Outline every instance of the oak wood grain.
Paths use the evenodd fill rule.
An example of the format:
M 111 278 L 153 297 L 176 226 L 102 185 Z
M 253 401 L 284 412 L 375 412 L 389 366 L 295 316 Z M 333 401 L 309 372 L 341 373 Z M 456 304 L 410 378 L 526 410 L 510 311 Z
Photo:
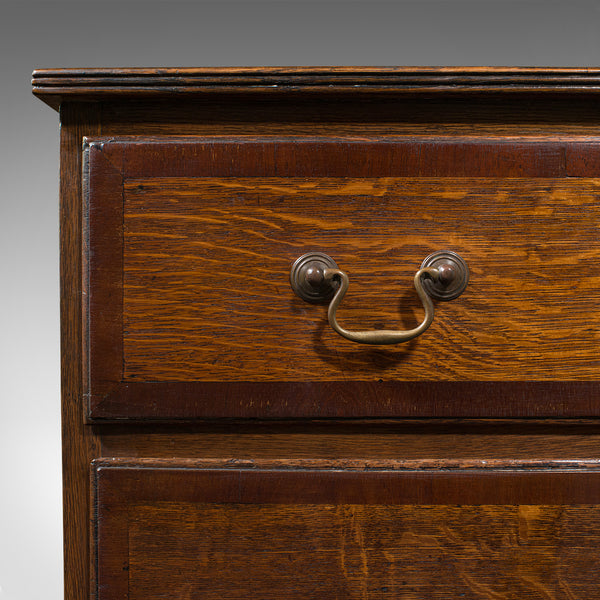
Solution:
M 280 138 L 246 136 L 163 139 L 118 138 L 90 140 L 90 249 L 94 264 L 90 288 L 90 356 L 99 376 L 92 378 L 91 418 L 305 417 L 448 416 L 581 416 L 597 414 L 596 299 L 597 277 L 588 267 L 595 253 L 597 180 L 587 176 L 596 172 L 599 144 L 594 137 L 505 138 L 468 137 Z M 351 328 L 410 328 L 418 322 L 420 309 L 410 282 L 422 259 L 435 249 L 457 250 L 471 264 L 472 278 L 467 293 L 453 303 L 438 305 L 438 318 L 426 335 L 398 348 L 373 349 L 350 344 L 329 330 L 323 308 L 307 305 L 292 293 L 288 283 L 289 265 L 306 250 L 326 250 L 351 275 L 352 287 L 338 317 Z M 112 165 L 123 174 L 112 181 L 100 165 Z M 420 381 L 453 381 L 454 386 L 422 386 Z M 124 241 L 110 237 L 120 230 L 122 218 Z M 122 314 L 118 287 L 123 272 Z M 108 237 L 103 223 L 115 221 Z
M 100 205 L 111 210 L 122 201 L 116 215 L 92 211 L 93 218 L 104 219 L 104 249 L 122 248 L 123 179 L 211 177 L 253 178 L 263 158 L 245 159 L 248 172 L 236 171 L 221 154 L 212 172 L 199 171 L 203 161 L 189 159 L 197 136 L 255 138 L 342 137 L 382 145 L 403 139 L 436 160 L 403 162 L 413 172 L 391 173 L 383 161 L 354 157 L 352 176 L 339 159 L 331 173 L 317 151 L 300 156 L 304 165 L 324 164 L 322 172 L 297 172 L 292 159 L 262 177 L 454 177 L 526 178 L 535 188 L 538 178 L 567 178 L 597 178 L 600 171 L 598 70 L 572 69 L 287 69 L 98 70 L 52 70 L 35 73 L 34 93 L 61 111 L 61 317 L 65 538 L 65 599 L 78 600 L 136 597 L 248 597 L 248 589 L 261 591 L 257 597 L 286 597 L 292 581 L 295 597 L 421 597 L 598 598 L 598 421 L 577 417 L 600 415 L 597 381 L 447 381 L 441 386 L 422 381 L 229 382 L 149 382 L 123 378 L 122 262 L 102 263 L 89 251 L 85 191 L 81 191 L 82 142 L 84 135 L 105 144 L 92 148 L 105 184 Z M 90 305 L 97 315 L 97 330 L 110 333 L 99 356 L 90 361 L 87 324 Z M 83 424 L 92 387 L 101 391 L 94 424 Z M 557 195 L 553 205 L 573 212 L 580 198 L 573 193 L 582 182 L 573 182 L 563 208 Z M 584 272 L 575 282 L 591 302 L 592 291 L 584 287 L 595 274 Z M 97 280 L 104 281 L 96 303 L 83 293 Z M 393 317 L 416 318 L 418 309 L 408 303 Z M 532 229 L 553 218 L 531 211 Z M 160 153 L 139 151 L 167 141 Z M 465 161 L 466 142 L 479 146 Z M 533 248 L 528 261 L 551 250 Z M 444 415 L 471 417 L 466 419 L 439 420 Z M 340 421 L 341 413 L 362 419 Z M 94 485 L 90 502 L 90 468 Z M 283 552 L 268 555 L 274 545 Z
M 216 598 L 241 599 L 250 596 L 268 599 L 377 598 L 472 598 L 535 599 L 545 597 L 568 599 L 575 597 L 598 598 L 595 573 L 599 507 L 499 506 L 448 506 L 266 505 L 195 505 L 174 503 L 160 506 L 143 505 L 135 508 L 129 524 L 129 598 Z
M 600 280 L 590 267 L 598 251 L 595 242 L 600 216 L 595 210 L 600 179 L 456 179 L 264 178 L 128 180 L 125 186 L 123 335 L 124 379 L 136 381 L 183 381 L 428 380 L 594 380 L 598 371 L 599 318 L 597 296 Z M 471 281 L 466 294 L 454 302 L 437 306 L 437 316 L 430 330 L 414 342 L 391 349 L 372 350 L 341 339 L 326 325 L 324 308 L 308 305 L 294 295 L 288 283 L 291 262 L 309 250 L 325 250 L 351 277 L 351 288 L 337 315 L 341 323 L 352 330 L 411 329 L 423 317 L 410 279 L 428 253 L 447 248 L 456 251 L 470 263 Z
M 89 494 L 89 464 L 100 452 L 99 440 L 92 430 L 84 425 L 85 408 L 82 399 L 84 363 L 82 359 L 81 344 L 84 326 L 82 306 L 82 205 L 81 198 L 82 176 L 82 146 L 84 135 L 100 135 L 101 129 L 98 107 L 93 104 L 64 104 L 61 109 L 60 163 L 60 240 L 61 258 L 60 262 L 61 284 L 61 364 L 62 430 L 64 537 L 64 576 L 65 600 L 81 600 L 89 598 L 90 581 Z
M 170 459 L 218 459 L 224 457 L 235 462 L 241 460 L 305 459 L 310 460 L 343 460 L 346 464 L 358 460 L 436 460 L 440 466 L 451 461 L 536 460 L 556 461 L 561 460 L 589 461 L 597 459 L 600 435 L 595 423 L 515 421 L 490 420 L 484 421 L 475 419 L 445 422 L 438 419 L 387 423 L 359 422 L 348 424 L 309 421 L 305 423 L 222 423 L 163 425 L 106 425 L 96 426 L 102 442 L 101 455 L 120 459 L 166 457 Z
M 593 566 L 597 558 L 597 538 L 599 476 L 596 467 L 577 472 L 562 468 L 519 471 L 500 464 L 448 471 L 401 471 L 363 465 L 363 471 L 331 462 L 328 467 L 300 463 L 220 466 L 209 461 L 176 465 L 158 462 L 122 464 L 100 460 L 95 464 L 99 600 L 125 593 L 131 598 L 185 597 L 268 598 L 377 597 L 480 597 L 482 593 L 504 598 L 537 598 L 541 592 L 554 598 L 596 597 L 597 583 Z

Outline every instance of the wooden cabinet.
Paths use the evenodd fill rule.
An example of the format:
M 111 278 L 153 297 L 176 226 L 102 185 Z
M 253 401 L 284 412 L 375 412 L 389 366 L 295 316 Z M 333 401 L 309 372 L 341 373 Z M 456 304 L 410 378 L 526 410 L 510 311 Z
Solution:
M 61 245 L 66 593 L 67 599 L 241 598 L 600 598 L 598 526 L 600 515 L 598 340 L 600 150 L 599 71 L 570 69 L 293 69 L 36 70 L 33 91 L 61 113 Z M 349 330 L 410 330 L 424 318 L 412 280 L 426 257 L 438 251 L 455 251 L 469 267 L 465 292 L 451 302 L 433 301 L 434 320 L 423 334 L 398 345 L 365 345 L 342 338 L 328 324 L 327 306 L 302 301 L 289 284 L 293 261 L 309 252 L 326 252 L 349 277 L 350 286 L 336 316 Z

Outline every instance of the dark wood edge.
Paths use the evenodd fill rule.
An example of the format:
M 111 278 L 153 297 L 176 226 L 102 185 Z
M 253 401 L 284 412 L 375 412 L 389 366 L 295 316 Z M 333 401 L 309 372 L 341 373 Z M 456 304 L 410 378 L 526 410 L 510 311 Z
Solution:
M 313 134 L 301 135 L 263 134 L 241 133 L 233 135 L 229 134 L 175 135 L 141 135 L 95 136 L 86 140 L 86 144 L 121 144 L 134 147 L 136 153 L 143 151 L 145 146 L 156 144 L 183 146 L 196 146 L 204 143 L 219 144 L 235 143 L 236 145 L 270 143 L 325 143 L 338 144 L 342 143 L 355 144 L 375 143 L 379 145 L 408 144 L 436 144 L 455 145 L 472 144 L 496 146 L 501 145 L 512 146 L 516 143 L 545 145 L 570 143 L 579 144 L 600 143 L 600 130 L 596 133 L 552 133 L 547 135 L 526 133 L 513 135 L 475 132 L 466 134 L 440 133 L 385 134 L 347 135 L 317 135 Z
M 109 157 L 103 150 L 104 144 L 85 137 L 83 141 L 83 153 L 84 157 L 82 187 L 83 193 L 82 236 L 82 354 L 83 396 L 87 418 L 96 399 L 107 397 L 119 389 L 123 371 L 122 321 L 123 259 L 123 178 L 122 153 L 112 152 Z M 113 201 L 106 203 L 107 197 Z
M 82 146 L 82 167 L 81 180 L 82 184 L 81 247 L 81 299 L 82 323 L 81 327 L 82 335 L 81 346 L 82 394 L 85 407 L 84 411 L 87 419 L 90 409 L 89 399 L 91 386 L 90 381 L 90 361 L 89 318 L 90 313 L 89 304 L 89 286 L 90 282 L 89 263 L 89 163 L 90 145 L 85 137 Z
M 43 68 L 34 70 L 33 77 L 86 77 L 101 78 L 113 76 L 122 77 L 182 77 L 199 76 L 223 78 L 272 76 L 323 76 L 331 78 L 356 75 L 361 76 L 387 76 L 392 75 L 410 77 L 471 76 L 522 77 L 565 77 L 574 76 L 587 77 L 600 76 L 600 68 L 582 67 L 532 67 L 510 66 L 377 66 L 256 66 L 182 67 L 147 68 L 143 67 L 107 68 Z
M 98 523 L 99 519 L 97 498 L 98 492 L 97 476 L 98 470 L 95 465 L 97 459 L 92 459 L 90 475 L 88 481 L 89 505 L 90 517 L 88 525 L 87 546 L 89 561 L 89 598 L 93 600 L 98 598 L 98 549 L 97 545 L 98 535 Z
M 360 138 L 348 136 L 309 136 L 302 138 L 295 136 L 205 136 L 150 138 L 135 136 L 93 139 L 88 142 L 103 148 L 102 152 L 107 161 L 114 161 L 116 169 L 122 169 L 124 180 L 148 177 L 307 177 L 388 177 L 394 175 L 402 177 L 455 177 L 490 178 L 485 169 L 485 159 L 490 156 L 504 158 L 491 178 L 524 177 L 532 178 L 589 177 L 590 166 L 580 156 L 600 149 L 600 134 L 596 136 L 556 136 L 549 140 L 537 137 L 465 136 L 364 136 Z M 266 164 L 261 159 L 261 152 L 266 152 L 276 144 L 296 158 L 291 164 L 271 157 L 272 164 Z M 460 172 L 451 164 L 444 168 L 437 159 L 450 150 L 461 153 L 463 166 Z M 180 160 L 182 150 L 207 153 L 212 160 L 204 162 Z M 231 168 L 232 158 L 240 153 L 257 157 L 255 161 L 235 162 L 235 169 Z M 366 152 L 377 156 L 379 160 L 376 167 L 360 159 Z M 401 167 L 394 162 L 394 153 L 405 153 Z M 544 149 L 544 161 L 539 160 L 540 146 Z M 515 146 L 519 151 L 519 160 L 514 160 Z M 156 151 L 160 145 L 161 157 L 158 161 Z M 352 174 L 348 173 L 348 164 L 353 164 Z M 471 156 L 478 156 L 478 161 L 468 161 Z
M 207 419 L 332 419 L 341 421 L 345 419 L 468 418 L 600 418 L 600 383 L 594 382 L 446 382 L 439 386 L 427 381 L 401 382 L 367 382 L 363 381 L 339 382 L 216 382 L 162 382 L 120 383 L 103 399 L 94 403 L 90 412 L 90 422 L 117 422 L 121 419 L 145 421 L 154 419 L 172 421 Z M 242 406 L 239 398 L 245 398 Z
M 600 459 L 525 459 L 503 458 L 481 459 L 466 458 L 454 459 L 423 459 L 353 458 L 334 459 L 312 458 L 275 459 L 269 458 L 165 458 L 111 457 L 92 460 L 92 467 L 95 473 L 104 468 L 117 469 L 212 469 L 298 471 L 296 470 L 313 471 L 407 471 L 411 472 L 430 471 L 468 471 L 472 470 L 489 471 L 600 471 Z
M 32 76 L 33 93 L 55 109 L 64 98 L 75 97 L 81 100 L 110 96 L 131 97 L 166 95 L 191 96 L 199 94 L 247 92 L 279 93 L 296 92 L 324 94 L 339 93 L 346 94 L 367 93 L 408 93 L 412 94 L 449 93 L 512 93 L 516 92 L 539 93 L 596 93 L 600 91 L 600 69 L 579 68 L 439 67 L 244 67 L 236 68 L 217 68 L 107 69 L 36 69 Z
M 83 321 L 81 312 L 82 280 L 81 268 L 82 214 L 81 192 L 82 180 L 82 142 L 85 135 L 101 135 L 100 106 L 89 103 L 82 105 L 67 103 L 61 107 L 61 171 L 60 176 L 61 320 L 61 421 L 63 454 L 64 554 L 64 576 L 65 598 L 73 599 L 88 598 L 90 589 L 89 576 L 89 527 L 90 515 L 89 492 L 89 469 L 92 458 L 100 454 L 99 443 L 91 428 L 84 425 L 84 407 L 82 401 L 82 383 L 81 326 Z
M 109 440 L 112 436 L 157 434 L 162 436 L 215 434 L 238 435 L 276 435 L 305 434 L 342 435 L 390 435 L 395 436 L 414 435 L 509 436 L 529 436 L 531 440 L 544 436 L 597 436 L 600 432 L 600 420 L 591 418 L 425 418 L 406 419 L 282 419 L 264 420 L 238 419 L 198 420 L 187 422 L 151 421 L 125 421 L 92 423 L 91 430 Z
M 113 515 L 138 502 L 192 502 L 270 504 L 316 504 L 320 503 L 367 504 L 493 504 L 544 504 L 549 505 L 600 504 L 600 468 L 597 462 L 576 468 L 561 466 L 517 466 L 515 461 L 500 461 L 494 466 L 447 469 L 442 465 L 431 469 L 364 467 L 357 469 L 347 469 L 336 461 L 313 468 L 307 460 L 300 466 L 289 460 L 287 466 L 251 467 L 238 465 L 228 468 L 189 460 L 187 465 L 169 466 L 168 461 L 132 463 L 128 466 L 97 461 L 92 466 L 97 514 L 110 505 Z M 181 477 L 185 478 L 185 485 L 181 485 Z

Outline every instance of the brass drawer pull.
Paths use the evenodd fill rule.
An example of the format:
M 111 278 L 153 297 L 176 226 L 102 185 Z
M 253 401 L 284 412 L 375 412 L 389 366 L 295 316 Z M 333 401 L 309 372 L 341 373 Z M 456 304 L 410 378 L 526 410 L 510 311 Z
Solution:
M 318 252 L 308 253 L 298 258 L 293 264 L 290 276 L 291 285 L 297 295 L 308 302 L 319 303 L 329 302 L 328 319 L 331 326 L 338 334 L 352 341 L 360 343 L 377 345 L 401 343 L 412 339 L 422 334 L 432 323 L 434 316 L 433 298 L 441 300 L 451 300 L 460 296 L 467 286 L 470 271 L 464 260 L 456 252 L 442 251 L 433 253 L 425 259 L 414 277 L 414 286 L 425 311 L 425 317 L 417 327 L 404 331 L 381 330 L 367 331 L 349 331 L 338 324 L 336 316 L 337 310 L 349 287 L 349 277 L 344 271 L 340 270 L 334 260 L 326 254 Z

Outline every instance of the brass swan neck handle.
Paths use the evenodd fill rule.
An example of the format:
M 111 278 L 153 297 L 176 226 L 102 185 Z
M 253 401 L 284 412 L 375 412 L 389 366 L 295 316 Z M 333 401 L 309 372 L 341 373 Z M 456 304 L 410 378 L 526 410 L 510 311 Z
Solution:
M 401 331 L 391 330 L 351 331 L 341 326 L 337 320 L 337 310 L 349 286 L 349 277 L 345 272 L 339 269 L 331 257 L 323 253 L 309 253 L 298 258 L 293 265 L 290 277 L 291 284 L 297 295 L 309 302 L 318 303 L 329 302 L 328 313 L 328 320 L 332 328 L 340 335 L 353 342 L 375 345 L 384 345 L 401 343 L 415 338 L 427 330 L 433 321 L 435 312 L 432 298 L 443 300 L 451 300 L 461 295 L 468 283 L 469 271 L 465 261 L 456 253 L 449 251 L 443 251 L 432 254 L 426 258 L 414 277 L 414 287 L 426 313 L 423 320 L 416 328 Z

